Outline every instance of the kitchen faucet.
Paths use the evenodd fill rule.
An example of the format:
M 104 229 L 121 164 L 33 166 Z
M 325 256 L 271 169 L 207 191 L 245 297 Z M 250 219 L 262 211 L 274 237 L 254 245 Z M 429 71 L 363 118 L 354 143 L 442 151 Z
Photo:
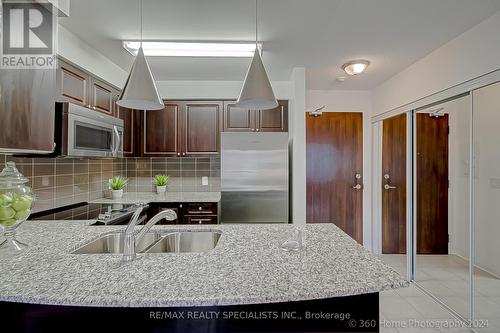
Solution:
M 145 206 L 139 206 L 134 213 L 124 233 L 124 241 L 123 262 L 129 262 L 134 260 L 136 256 L 136 243 L 139 243 L 146 233 L 158 222 L 163 219 L 170 221 L 177 219 L 177 215 L 174 210 L 168 209 L 164 210 L 158 213 L 149 220 L 136 235 L 134 229 L 137 224 L 139 220 L 139 217 L 144 207 Z

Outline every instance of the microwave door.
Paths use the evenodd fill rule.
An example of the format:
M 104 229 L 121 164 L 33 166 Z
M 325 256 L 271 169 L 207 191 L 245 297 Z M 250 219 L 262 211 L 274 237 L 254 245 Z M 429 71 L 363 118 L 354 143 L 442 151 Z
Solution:
M 113 125 L 111 125 L 76 115 L 68 115 L 68 156 L 95 157 L 112 157 L 115 150 L 116 133 Z

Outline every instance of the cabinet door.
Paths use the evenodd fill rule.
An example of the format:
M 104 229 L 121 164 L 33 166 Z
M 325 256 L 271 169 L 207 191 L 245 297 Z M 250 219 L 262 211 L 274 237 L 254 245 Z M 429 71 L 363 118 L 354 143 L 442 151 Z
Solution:
M 180 128 L 179 117 L 182 106 L 180 102 L 170 101 L 165 103 L 165 108 L 161 110 L 149 111 L 141 111 L 141 156 L 151 157 L 156 156 L 160 157 L 165 156 L 180 156 L 179 132 Z
M 256 131 L 269 132 L 284 132 L 288 131 L 288 101 L 279 101 L 279 106 L 273 109 L 265 110 L 261 110 L 257 111 L 257 127 Z
M 89 105 L 88 88 L 90 84 L 90 76 L 86 73 L 79 69 L 62 61 L 59 60 L 59 66 L 57 72 L 57 81 L 58 101 L 63 102 L 69 102 L 88 107 Z
M 211 101 L 209 102 L 186 102 L 184 107 L 183 124 L 183 150 L 182 155 L 218 155 L 220 151 L 220 141 L 221 123 L 223 103 Z
M 255 111 L 241 108 L 235 106 L 234 102 L 224 102 L 224 131 L 231 132 L 248 132 L 255 131 Z
M 54 121 L 55 107 L 54 103 L 56 82 L 56 71 L 52 69 L 0 69 L 0 152 L 11 152 L 24 150 L 47 153 L 53 151 L 54 145 Z
M 91 108 L 97 111 L 113 116 L 114 106 L 113 107 L 114 97 L 114 88 L 102 81 L 95 78 L 91 78 Z
M 136 123 L 137 123 L 136 114 L 137 111 L 130 109 L 121 107 L 117 107 L 116 112 L 116 116 L 124 121 L 123 138 L 123 144 L 122 142 L 123 149 L 123 153 L 125 157 L 132 157 L 136 156 L 136 141 L 137 137 L 136 132 L 137 128 Z

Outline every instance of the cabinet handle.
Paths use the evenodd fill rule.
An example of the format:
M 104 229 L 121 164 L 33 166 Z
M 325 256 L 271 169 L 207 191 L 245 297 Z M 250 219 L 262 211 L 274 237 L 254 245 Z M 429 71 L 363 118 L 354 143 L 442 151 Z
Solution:
M 256 130 L 252 128 L 253 129 L 251 129 L 253 133 L 254 131 Z
M 200 211 L 202 211 L 203 209 L 200 205 L 198 209 Z
M 182 153 L 177 153 L 177 156 L 180 156 L 181 154 Z
M 259 129 L 257 127 L 256 131 L 259 132 Z
M 184 152 L 183 151 L 182 156 L 185 156 L 187 154 Z

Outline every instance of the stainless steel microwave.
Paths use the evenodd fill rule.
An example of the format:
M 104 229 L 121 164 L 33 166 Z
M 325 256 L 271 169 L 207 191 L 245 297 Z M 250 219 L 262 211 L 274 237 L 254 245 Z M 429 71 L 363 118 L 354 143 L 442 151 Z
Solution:
M 56 103 L 55 127 L 56 151 L 57 155 L 69 157 L 93 157 L 108 158 L 123 157 L 123 120 L 118 118 L 103 114 L 85 107 L 70 103 Z

